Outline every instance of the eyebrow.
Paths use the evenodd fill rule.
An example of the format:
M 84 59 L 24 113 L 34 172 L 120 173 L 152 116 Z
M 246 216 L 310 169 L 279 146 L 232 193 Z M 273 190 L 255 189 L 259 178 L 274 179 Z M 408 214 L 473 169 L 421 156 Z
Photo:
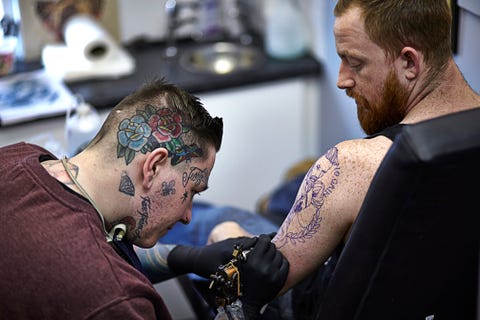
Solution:
M 339 57 L 344 58 L 349 57 L 359 59 L 363 59 L 363 56 L 360 54 L 354 52 L 348 49 L 344 49 L 344 50 L 337 51 L 337 55 L 338 53 Z

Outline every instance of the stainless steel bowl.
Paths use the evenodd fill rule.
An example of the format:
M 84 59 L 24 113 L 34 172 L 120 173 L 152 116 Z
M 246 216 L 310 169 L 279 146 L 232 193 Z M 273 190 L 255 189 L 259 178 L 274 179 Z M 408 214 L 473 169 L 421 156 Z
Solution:
M 193 73 L 202 73 L 222 75 L 241 71 L 250 70 L 262 64 L 264 60 L 263 52 L 254 46 L 240 44 L 229 42 L 218 42 L 216 43 L 200 45 L 193 48 L 189 48 L 180 55 L 180 65 L 185 69 Z

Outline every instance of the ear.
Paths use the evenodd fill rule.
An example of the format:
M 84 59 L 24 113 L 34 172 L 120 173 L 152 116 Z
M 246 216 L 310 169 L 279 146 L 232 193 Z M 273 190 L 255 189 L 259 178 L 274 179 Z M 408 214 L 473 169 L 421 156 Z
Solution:
M 398 63 L 397 67 L 399 68 L 399 74 L 404 76 L 405 80 L 412 81 L 418 77 L 421 69 L 421 64 L 423 61 L 423 55 L 417 50 L 411 47 L 404 47 L 401 52 L 397 59 Z
M 146 155 L 143 165 L 143 188 L 150 189 L 153 183 L 153 179 L 159 174 L 159 170 L 161 166 L 165 164 L 168 160 L 168 150 L 165 148 L 157 148 L 152 151 Z

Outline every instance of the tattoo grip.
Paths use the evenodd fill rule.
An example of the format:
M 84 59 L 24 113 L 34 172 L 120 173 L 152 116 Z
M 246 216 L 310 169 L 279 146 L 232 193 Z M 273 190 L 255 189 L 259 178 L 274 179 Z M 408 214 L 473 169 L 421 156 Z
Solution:
M 287 278 L 289 270 L 289 263 L 276 248 L 274 243 L 271 242 L 272 234 L 268 235 L 260 235 L 254 248 L 249 252 L 247 260 L 239 266 L 243 288 L 242 300 L 245 317 L 248 320 L 259 318 L 261 308 L 275 298 L 282 288 Z

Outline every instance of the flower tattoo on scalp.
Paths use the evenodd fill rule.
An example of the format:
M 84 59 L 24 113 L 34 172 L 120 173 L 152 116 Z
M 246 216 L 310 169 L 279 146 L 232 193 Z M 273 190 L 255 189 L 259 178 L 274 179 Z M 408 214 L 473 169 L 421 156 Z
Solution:
M 168 150 L 172 165 L 175 165 L 183 161 L 187 161 L 194 157 L 200 157 L 203 155 L 202 151 L 196 144 L 186 145 L 183 140 L 182 135 L 190 131 L 190 127 L 184 124 L 180 114 L 165 107 L 157 109 L 151 105 L 147 105 L 145 110 L 138 110 L 133 117 L 124 119 L 119 123 L 117 137 L 118 141 L 117 150 L 117 158 L 123 157 L 127 165 L 132 162 L 137 152 L 145 154 L 157 148 L 162 147 Z

